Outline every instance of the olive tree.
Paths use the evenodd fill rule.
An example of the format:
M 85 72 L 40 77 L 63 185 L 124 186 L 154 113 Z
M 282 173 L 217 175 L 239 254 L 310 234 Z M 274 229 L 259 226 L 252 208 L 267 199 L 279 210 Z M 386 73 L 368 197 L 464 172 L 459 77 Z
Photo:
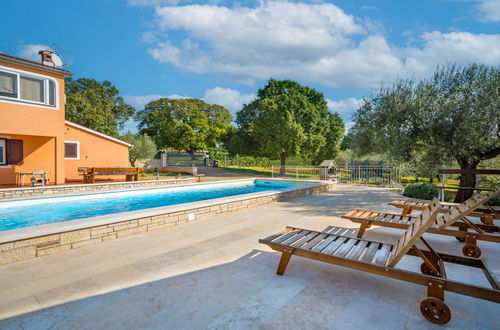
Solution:
M 434 162 L 434 168 L 439 164 L 448 164 L 453 160 L 457 162 L 461 169 L 476 169 L 480 162 L 500 155 L 500 67 L 473 64 L 465 66 L 450 65 L 438 68 L 432 78 L 420 81 L 409 79 L 397 81 L 394 85 L 382 88 L 376 96 L 366 100 L 354 115 L 353 140 L 350 144 L 359 151 L 386 151 L 395 157 L 404 161 L 419 159 L 428 162 Z M 474 175 L 464 174 L 460 178 L 460 187 L 474 187 Z M 459 190 L 455 201 L 460 202 L 471 196 L 473 190 Z

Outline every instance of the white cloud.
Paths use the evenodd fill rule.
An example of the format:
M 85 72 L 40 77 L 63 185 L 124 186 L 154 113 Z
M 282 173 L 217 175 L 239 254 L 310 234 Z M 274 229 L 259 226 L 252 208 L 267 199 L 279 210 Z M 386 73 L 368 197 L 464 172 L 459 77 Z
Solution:
M 479 4 L 476 7 L 480 14 L 480 19 L 485 22 L 500 22 L 500 0 L 479 0 Z
M 147 104 L 153 101 L 157 100 L 161 98 L 176 99 L 182 99 L 191 98 L 188 96 L 182 96 L 174 94 L 170 95 L 151 94 L 149 95 L 136 96 L 132 95 L 124 95 L 123 97 L 126 103 L 127 103 L 132 106 L 138 111 L 142 110 L 145 106 Z
M 329 100 L 331 99 L 326 99 L 328 109 L 332 112 L 337 113 L 343 118 L 345 122 L 350 121 L 353 113 L 357 109 L 362 105 L 363 99 L 352 98 L 348 98 L 343 100 L 337 101 Z
M 236 112 L 242 109 L 243 105 L 249 103 L 255 99 L 256 95 L 254 94 L 242 94 L 238 91 L 230 88 L 214 87 L 216 88 L 206 89 L 203 99 L 206 102 L 210 104 L 215 104 L 223 106 L 231 112 L 234 117 Z
M 52 48 L 46 45 L 40 44 L 26 44 L 28 45 L 24 45 L 20 46 L 18 53 L 18 56 L 22 58 L 30 60 L 40 62 L 41 60 L 41 56 L 37 53 L 41 50 L 45 50 L 52 49 Z
M 429 76 L 437 66 L 448 62 L 500 64 L 500 34 L 474 34 L 466 32 L 445 33 L 434 31 L 422 34 L 415 45 L 404 47 L 392 46 L 372 23 L 358 19 L 329 3 L 300 3 L 265 1 L 256 8 L 239 6 L 229 7 L 209 5 L 195 5 L 156 7 L 157 37 L 164 41 L 156 41 L 149 51 L 152 57 L 162 63 L 167 63 L 187 71 L 198 73 L 221 73 L 229 76 L 236 81 L 251 83 L 256 79 L 285 78 L 337 88 L 373 88 L 384 82 L 389 83 L 397 77 L 416 76 Z M 186 38 L 178 43 L 167 37 L 172 30 L 186 33 Z

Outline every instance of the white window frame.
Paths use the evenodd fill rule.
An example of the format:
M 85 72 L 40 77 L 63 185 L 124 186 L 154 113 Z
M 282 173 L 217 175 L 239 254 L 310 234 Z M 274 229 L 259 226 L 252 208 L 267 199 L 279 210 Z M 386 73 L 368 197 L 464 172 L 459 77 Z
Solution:
M 0 65 L 0 71 L 3 71 L 7 73 L 16 75 L 17 89 L 18 96 L 17 98 L 5 96 L 0 96 L 0 101 L 10 103 L 23 104 L 52 109 L 59 109 L 59 86 L 57 80 L 47 76 L 23 70 L 14 69 Z M 21 76 L 39 80 L 43 80 L 44 84 L 44 102 L 40 102 L 29 100 L 25 100 L 21 98 L 20 80 Z M 50 96 L 49 85 L 49 81 L 52 81 L 54 83 L 55 93 L 55 105 L 50 105 L 49 102 Z
M 6 158 L 7 154 L 6 150 L 7 146 L 7 139 L 3 138 L 0 138 L 0 141 L 3 141 L 2 156 L 3 162 L 0 162 L 0 165 L 3 166 L 7 165 L 7 160 Z
M 64 151 L 64 159 L 71 160 L 79 160 L 80 158 L 80 141 L 64 141 L 64 149 L 66 143 L 72 143 L 77 145 L 77 157 L 75 158 L 67 158 L 65 155 L 65 148 Z

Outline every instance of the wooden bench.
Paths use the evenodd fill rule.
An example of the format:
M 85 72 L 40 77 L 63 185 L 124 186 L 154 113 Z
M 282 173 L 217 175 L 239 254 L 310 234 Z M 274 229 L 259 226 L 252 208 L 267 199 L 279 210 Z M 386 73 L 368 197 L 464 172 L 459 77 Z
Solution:
M 451 318 L 451 311 L 444 301 L 444 292 L 448 291 L 498 303 L 500 302 L 500 288 L 494 274 L 483 259 L 482 260 L 437 253 L 422 236 L 435 221 L 438 211 L 439 205 L 435 199 L 410 225 L 393 245 L 372 240 L 343 236 L 341 232 L 349 230 L 341 228 L 335 228 L 325 232 L 321 232 L 298 228 L 288 227 L 283 231 L 258 241 L 282 253 L 277 270 L 277 275 L 283 275 L 292 255 L 295 255 L 352 269 L 422 285 L 427 288 L 427 297 L 421 301 L 420 310 L 423 316 L 429 321 L 436 324 L 446 324 Z M 445 270 L 445 262 L 457 264 L 466 267 L 474 267 L 482 270 L 491 288 L 485 287 L 478 283 L 471 284 L 448 279 Z M 422 261 L 419 273 L 396 267 L 399 262 L 406 255 L 418 256 Z M 419 239 L 429 250 L 420 249 L 416 244 Z
M 139 174 L 143 169 L 139 167 L 81 167 L 77 169 L 82 176 L 83 174 L 83 179 L 84 183 L 95 183 L 95 176 L 106 175 L 126 175 L 126 181 L 138 181 Z

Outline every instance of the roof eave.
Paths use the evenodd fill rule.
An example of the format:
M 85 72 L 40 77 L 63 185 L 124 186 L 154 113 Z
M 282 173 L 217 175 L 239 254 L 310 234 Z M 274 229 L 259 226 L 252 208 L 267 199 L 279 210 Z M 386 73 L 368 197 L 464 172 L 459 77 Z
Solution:
M 5 61 L 22 65 L 34 68 L 48 71 L 64 75 L 65 76 L 72 76 L 73 74 L 69 71 L 62 69 L 57 68 L 30 61 L 6 55 L 7 54 L 0 54 L 0 59 Z

